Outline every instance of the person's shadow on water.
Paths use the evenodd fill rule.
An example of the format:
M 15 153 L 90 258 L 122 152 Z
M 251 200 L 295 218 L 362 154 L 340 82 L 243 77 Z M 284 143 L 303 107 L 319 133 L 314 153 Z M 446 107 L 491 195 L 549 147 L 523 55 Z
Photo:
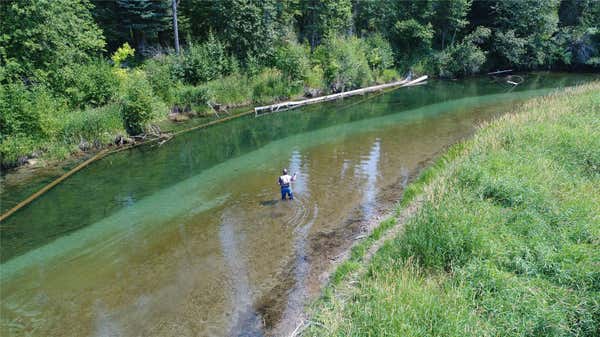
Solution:
M 272 200 L 267 200 L 261 201 L 258 203 L 262 206 L 271 206 L 277 204 L 279 201 L 279 199 L 274 199 Z

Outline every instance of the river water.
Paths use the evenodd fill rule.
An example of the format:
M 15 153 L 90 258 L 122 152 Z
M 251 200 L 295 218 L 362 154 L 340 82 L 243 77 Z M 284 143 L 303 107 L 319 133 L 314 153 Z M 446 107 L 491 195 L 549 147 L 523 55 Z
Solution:
M 456 81 L 431 81 L 423 86 L 399 89 L 382 95 L 363 96 L 255 118 L 247 117 L 180 136 L 161 146 L 143 147 L 109 156 L 84 169 L 2 223 L 0 235 L 0 314 L 2 336 L 258 336 L 290 333 L 304 305 L 317 295 L 333 260 L 350 247 L 356 237 L 363 235 L 365 221 L 379 214 L 401 196 L 403 186 L 448 146 L 472 134 L 477 124 L 511 110 L 525 99 L 549 93 L 556 88 L 592 80 L 594 75 L 537 73 L 525 76 L 525 82 L 516 88 L 485 78 Z M 280 202 L 277 178 L 284 166 L 299 174 L 293 188 L 295 201 Z M 19 196 L 21 186 L 3 186 L 2 197 Z

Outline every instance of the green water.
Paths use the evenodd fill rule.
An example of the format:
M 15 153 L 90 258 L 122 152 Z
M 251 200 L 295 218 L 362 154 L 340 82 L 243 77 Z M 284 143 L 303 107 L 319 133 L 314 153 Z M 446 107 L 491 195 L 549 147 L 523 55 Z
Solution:
M 449 145 L 471 134 L 477 124 L 510 110 L 526 98 L 543 95 L 557 88 L 588 81 L 595 76 L 539 73 L 525 76 L 525 82 L 516 88 L 484 78 L 461 81 L 430 81 L 427 85 L 396 90 L 383 95 L 359 97 L 256 118 L 247 117 L 180 136 L 163 145 L 125 151 L 95 162 L 3 222 L 0 239 L 2 335 L 136 336 L 261 335 L 266 331 L 287 332 L 307 299 L 318 292 L 322 273 L 329 268 L 331 258 L 343 252 L 364 229 L 364 220 L 380 213 L 382 205 L 389 205 L 401 195 L 402 187 L 432 158 Z M 299 173 L 294 188 L 295 202 L 278 202 L 277 176 L 283 166 Z M 3 210 L 31 191 L 32 185 L 3 186 Z

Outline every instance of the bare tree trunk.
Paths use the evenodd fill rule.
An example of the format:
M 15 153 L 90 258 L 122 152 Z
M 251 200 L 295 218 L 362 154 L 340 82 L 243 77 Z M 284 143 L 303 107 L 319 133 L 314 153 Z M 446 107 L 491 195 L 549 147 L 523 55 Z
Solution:
M 447 29 L 443 29 L 442 32 L 442 48 L 440 49 L 444 50 L 445 46 L 446 30 Z
M 179 40 L 178 30 L 177 13 L 177 0 L 172 0 L 173 21 L 174 37 L 175 50 L 177 55 L 179 55 L 180 51 Z
M 455 27 L 454 32 L 452 37 L 452 41 L 451 43 L 453 46 L 455 42 L 456 32 L 457 34 L 457 30 Z

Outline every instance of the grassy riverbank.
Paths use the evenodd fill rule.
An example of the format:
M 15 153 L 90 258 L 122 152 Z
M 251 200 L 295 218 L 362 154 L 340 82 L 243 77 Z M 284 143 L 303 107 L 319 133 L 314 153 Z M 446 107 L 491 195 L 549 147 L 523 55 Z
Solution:
M 597 336 L 600 330 L 600 84 L 596 82 L 530 101 L 514 114 L 509 114 L 484 127 L 470 140 L 456 146 L 406 191 L 400 209 L 415 201 L 418 209 L 404 223 L 404 232 L 388 242 L 365 264 L 363 257 L 369 243 L 382 235 L 383 229 L 376 231 L 373 238 L 354 249 L 350 260 L 339 266 L 324 294 L 312 314 L 310 327 L 303 334 L 307 336 L 541 336 Z M 383 228 L 393 227 L 394 220 L 382 223 Z

